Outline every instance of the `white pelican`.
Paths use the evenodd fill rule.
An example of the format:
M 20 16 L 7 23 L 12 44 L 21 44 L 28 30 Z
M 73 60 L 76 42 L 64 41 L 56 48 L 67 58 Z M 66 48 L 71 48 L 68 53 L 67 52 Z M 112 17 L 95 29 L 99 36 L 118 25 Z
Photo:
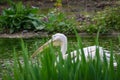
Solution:
M 51 39 L 42 46 L 35 51 L 32 55 L 31 57 L 33 58 L 34 57 L 39 53 L 43 51 L 44 49 L 44 48 L 48 47 L 50 43 L 53 43 L 53 46 L 60 46 L 61 48 L 61 52 L 64 60 L 65 59 L 66 59 L 68 55 L 67 53 L 66 55 L 67 47 L 67 38 L 64 34 L 60 33 L 57 33 L 52 36 L 52 39 Z M 103 59 L 105 53 L 105 55 L 107 60 L 110 61 L 110 52 L 106 50 L 103 49 L 103 47 L 97 46 L 91 46 L 83 48 L 84 53 L 86 60 L 89 56 L 93 59 L 96 55 L 96 49 L 100 50 L 99 51 L 100 58 Z M 77 55 L 77 50 L 74 51 L 70 53 L 72 58 L 76 57 Z M 115 63 L 113 63 L 114 66 L 118 66 L 117 65 L 116 61 Z M 81 52 L 81 49 L 78 50 Z

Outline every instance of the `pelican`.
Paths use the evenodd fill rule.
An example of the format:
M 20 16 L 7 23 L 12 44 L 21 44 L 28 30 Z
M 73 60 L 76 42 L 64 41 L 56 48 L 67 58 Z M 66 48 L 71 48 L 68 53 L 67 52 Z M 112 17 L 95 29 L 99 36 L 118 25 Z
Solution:
M 50 47 L 49 46 L 52 42 L 53 46 L 60 46 L 61 49 L 60 50 L 62 54 L 64 60 L 65 59 L 68 57 L 68 54 L 66 54 L 67 50 L 67 38 L 64 34 L 60 33 L 55 33 L 57 34 L 52 35 L 52 39 L 51 39 L 42 46 L 35 51 L 32 55 L 31 57 L 33 58 L 34 57 L 39 53 L 43 51 L 46 47 Z M 95 58 L 96 54 L 96 49 L 100 50 L 99 51 L 100 58 L 103 59 L 105 53 L 105 55 L 107 60 L 110 60 L 110 51 L 106 50 L 103 49 L 103 47 L 97 46 L 91 46 L 83 48 L 84 54 L 86 59 L 90 56 L 92 59 Z M 76 57 L 77 55 L 77 50 L 75 50 L 70 53 L 72 58 Z M 113 63 L 114 66 L 118 66 L 117 65 L 116 61 L 115 63 Z M 81 53 L 81 49 L 79 49 L 80 54 Z

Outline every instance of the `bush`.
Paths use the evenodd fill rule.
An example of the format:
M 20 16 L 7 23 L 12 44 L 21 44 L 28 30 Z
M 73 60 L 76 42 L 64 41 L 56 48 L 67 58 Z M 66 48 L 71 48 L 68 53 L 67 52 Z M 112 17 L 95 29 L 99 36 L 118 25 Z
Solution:
M 114 31 L 120 31 L 120 13 L 119 15 L 120 11 L 120 7 L 115 7 L 117 8 L 106 8 L 105 10 L 98 12 L 97 13 L 92 19 L 90 24 L 85 24 L 86 28 L 85 28 L 87 32 L 97 32 L 100 27 L 101 31 L 99 32 L 104 33 L 106 33 Z
M 11 7 L 7 9 L 4 9 L 1 16 L 0 17 L 0 27 L 3 28 L 4 33 L 5 32 L 11 33 L 19 31 L 26 29 L 29 30 L 33 30 L 39 27 L 40 23 L 40 21 L 37 15 L 38 9 L 34 7 L 32 7 L 32 8 L 28 6 L 25 6 L 20 2 L 16 3 L 11 3 L 10 5 Z
M 70 33 L 74 33 L 73 29 L 76 25 L 76 23 L 75 19 L 71 18 L 68 18 L 65 14 L 65 13 L 59 11 L 59 13 L 57 10 L 53 10 L 53 11 L 49 13 L 46 15 L 41 16 L 42 26 L 46 28 L 44 29 L 50 33 L 53 32 L 60 32 L 68 34 Z

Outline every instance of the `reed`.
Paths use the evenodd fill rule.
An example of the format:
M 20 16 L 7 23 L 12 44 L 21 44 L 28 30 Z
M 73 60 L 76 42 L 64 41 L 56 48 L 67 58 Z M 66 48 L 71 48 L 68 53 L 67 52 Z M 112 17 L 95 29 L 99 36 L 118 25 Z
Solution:
M 27 49 L 27 45 L 26 47 L 23 41 L 22 42 L 22 47 L 23 55 L 22 53 L 23 60 L 22 64 L 18 57 L 16 52 L 14 48 L 14 65 L 12 66 L 8 66 L 11 68 L 9 68 L 5 71 L 3 76 L 3 80 L 119 80 L 120 70 L 120 59 L 117 59 L 118 66 L 115 69 L 113 66 L 113 53 L 112 42 L 110 42 L 111 46 L 110 50 L 111 52 L 110 62 L 107 61 L 105 56 L 104 54 L 103 61 L 101 61 L 99 54 L 99 50 L 97 49 L 96 53 L 96 57 L 94 60 L 90 58 L 88 59 L 90 60 L 86 60 L 85 57 L 83 50 L 82 40 L 77 34 L 77 43 L 79 44 L 77 48 L 78 51 L 80 47 L 81 48 L 82 56 L 81 60 L 79 60 L 79 51 L 78 54 L 77 59 L 75 60 L 70 57 L 70 55 L 67 56 L 69 57 L 65 60 L 63 60 L 62 55 L 60 52 L 61 51 L 58 51 L 58 55 L 56 58 L 56 51 L 54 51 L 54 49 L 52 45 L 50 45 L 50 49 L 46 49 L 43 53 L 44 54 L 39 54 L 35 59 L 31 59 L 28 55 L 29 54 Z M 99 44 L 98 40 L 98 36 L 95 41 L 97 46 Z M 68 54 L 71 52 L 69 48 L 68 50 Z M 119 37 L 119 41 L 120 43 L 120 39 Z M 59 61 L 58 59 L 59 56 Z

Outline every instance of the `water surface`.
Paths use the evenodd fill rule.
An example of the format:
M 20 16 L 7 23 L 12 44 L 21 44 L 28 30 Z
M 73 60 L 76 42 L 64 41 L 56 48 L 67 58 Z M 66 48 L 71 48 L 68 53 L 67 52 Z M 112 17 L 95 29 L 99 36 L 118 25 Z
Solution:
M 0 59 L 12 58 L 13 56 L 13 50 L 15 49 L 17 54 L 21 55 L 22 50 L 21 45 L 22 39 L 16 39 L 2 38 L 4 39 L 0 39 Z M 29 39 L 23 39 L 24 43 L 28 48 L 29 53 L 30 55 L 40 46 L 50 39 L 51 38 L 31 38 Z M 112 42 L 113 51 L 118 52 L 120 52 L 120 48 L 119 50 L 120 45 L 118 39 L 119 38 L 100 38 L 99 41 L 99 45 L 103 47 L 108 50 L 110 50 L 111 43 L 109 42 Z M 88 38 L 82 38 L 82 41 L 83 47 L 91 46 L 96 44 L 95 41 L 95 37 L 92 37 Z M 75 49 L 72 47 L 74 47 L 78 45 L 77 42 L 76 37 L 71 37 L 73 38 L 68 38 L 68 47 L 69 49 L 70 47 L 71 51 Z

